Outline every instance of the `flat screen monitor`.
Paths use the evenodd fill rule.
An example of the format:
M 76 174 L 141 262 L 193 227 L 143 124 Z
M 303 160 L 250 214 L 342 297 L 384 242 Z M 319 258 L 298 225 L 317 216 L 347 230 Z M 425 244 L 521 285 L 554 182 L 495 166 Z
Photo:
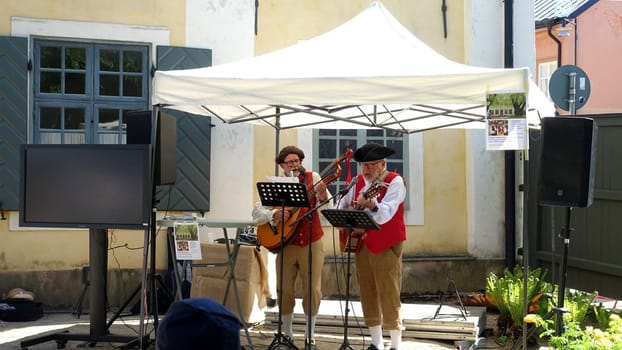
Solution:
M 23 144 L 20 150 L 20 225 L 26 227 L 91 228 L 95 229 L 110 228 L 141 229 L 147 228 L 149 223 L 152 193 L 151 178 L 151 158 L 150 145 L 139 144 L 131 145 L 75 145 Z

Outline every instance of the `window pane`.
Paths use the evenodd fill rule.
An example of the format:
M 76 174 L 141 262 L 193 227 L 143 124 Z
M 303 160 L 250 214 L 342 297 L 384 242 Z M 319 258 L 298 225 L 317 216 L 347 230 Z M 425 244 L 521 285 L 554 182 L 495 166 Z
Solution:
M 403 168 L 403 163 L 401 162 L 387 162 L 387 166 L 386 167 L 388 171 L 393 171 L 398 173 L 402 175 L 404 175 Z
M 62 142 L 62 133 L 58 132 L 41 132 L 40 135 L 40 143 L 43 144 L 61 144 Z
M 65 93 L 72 94 L 85 94 L 86 88 L 86 77 L 84 73 L 65 73 Z
M 40 110 L 40 129 L 61 129 L 61 109 L 56 107 L 42 107 Z
M 65 58 L 65 69 L 77 69 L 82 70 L 86 69 L 86 49 L 82 48 L 67 48 Z
M 41 72 L 40 77 L 40 93 L 61 93 L 61 72 Z
M 115 109 L 99 109 L 99 118 L 98 131 L 105 130 L 119 130 L 119 110 Z
M 324 139 L 322 143 L 320 143 L 319 152 L 319 158 L 330 158 L 334 159 L 336 154 L 336 140 L 330 139 L 329 140 L 325 140 Z
M 98 143 L 101 144 L 120 144 L 120 135 L 116 133 L 99 133 L 98 136 Z
M 370 137 L 380 137 L 384 136 L 384 130 L 380 129 L 371 129 L 367 130 L 367 136 Z
M 65 124 L 64 126 L 65 130 L 74 129 L 85 129 L 85 110 L 82 108 L 65 108 Z
M 349 148 L 353 151 L 354 151 L 358 148 L 357 143 L 355 139 L 341 139 L 339 142 L 339 150 L 345 152 L 346 149 Z
M 100 74 L 100 95 L 105 96 L 119 96 L 120 87 L 119 84 L 119 80 L 118 75 L 108 75 Z
M 343 136 L 347 136 L 356 137 L 357 135 L 357 130 L 355 129 L 343 129 L 339 131 L 339 135 L 343 137 Z
M 86 143 L 85 134 L 84 132 L 72 132 L 70 133 L 65 133 L 63 136 L 64 140 L 63 144 L 84 144 Z
M 389 159 L 398 159 L 402 160 L 404 159 L 403 150 L 403 141 L 401 140 L 387 140 L 386 142 L 386 146 L 396 151 L 393 155 L 389 156 Z
M 45 68 L 61 68 L 61 53 L 62 51 L 60 47 L 49 47 L 41 46 L 40 57 L 41 60 L 40 67 Z
M 337 130 L 335 129 L 320 129 L 319 131 L 319 135 L 322 136 L 335 136 L 337 132 Z
M 142 96 L 142 76 L 124 76 L 123 89 L 123 96 L 129 96 L 138 97 Z
M 133 72 L 138 73 L 142 72 L 142 52 L 138 51 L 124 51 L 123 66 L 123 72 Z
M 400 132 L 396 130 L 384 130 L 386 131 L 386 135 L 387 137 L 391 137 L 402 138 L 403 136 L 404 135 Z
M 120 71 L 119 56 L 119 50 L 110 50 L 102 49 L 100 52 L 99 62 L 100 60 L 100 71 L 107 71 L 118 72 Z
M 326 175 L 333 173 L 332 169 L 329 168 L 330 165 L 331 166 L 332 162 L 322 161 L 320 161 L 319 164 L 319 168 L 318 173 L 323 171 L 326 170 Z

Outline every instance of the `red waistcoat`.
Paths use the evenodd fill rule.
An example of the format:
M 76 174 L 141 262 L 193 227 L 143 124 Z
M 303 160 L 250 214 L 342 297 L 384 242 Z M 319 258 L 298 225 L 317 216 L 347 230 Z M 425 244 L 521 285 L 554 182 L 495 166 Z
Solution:
M 366 234 L 363 239 L 363 242 L 371 253 L 379 253 L 400 242 L 405 241 L 406 237 L 406 232 L 404 220 L 404 205 L 402 201 L 399 206 L 394 216 L 387 222 L 381 225 L 379 230 L 366 230 Z M 364 177 L 360 173 L 355 189 L 355 198 L 358 198 L 359 193 L 365 184 Z M 400 175 L 394 172 L 389 172 L 383 181 L 388 184 L 396 177 Z M 386 195 L 388 185 L 381 189 L 377 199 L 378 203 L 382 202 L 382 198 Z

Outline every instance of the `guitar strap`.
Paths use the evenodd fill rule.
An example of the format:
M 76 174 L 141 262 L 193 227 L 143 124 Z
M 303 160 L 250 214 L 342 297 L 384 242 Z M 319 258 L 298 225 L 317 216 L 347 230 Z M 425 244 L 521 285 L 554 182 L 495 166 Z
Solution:
M 313 173 L 310 171 L 305 171 L 301 177 L 301 182 L 305 183 L 306 188 L 308 189 L 312 188 L 313 184 Z M 293 234 L 290 235 L 293 236 L 296 231 L 300 228 L 300 223 L 305 220 L 300 220 L 296 225 L 296 226 L 291 228 L 289 232 Z M 298 217 L 304 216 L 309 209 L 310 208 L 299 208 L 299 213 Z M 315 197 L 311 197 L 313 198 L 308 198 L 310 206 L 313 207 L 315 204 Z M 307 191 L 310 192 L 312 191 Z
M 384 180 L 388 174 L 389 172 L 385 169 L 381 175 L 379 176 L 378 181 L 380 182 L 384 182 Z

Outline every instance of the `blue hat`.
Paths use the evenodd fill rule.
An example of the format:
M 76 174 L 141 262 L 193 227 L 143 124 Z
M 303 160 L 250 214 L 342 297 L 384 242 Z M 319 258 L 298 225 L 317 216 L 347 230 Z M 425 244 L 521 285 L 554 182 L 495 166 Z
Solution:
M 240 322 L 236 315 L 227 309 L 221 304 L 209 298 L 194 298 L 177 301 L 170 306 L 165 316 L 158 326 L 156 344 L 158 350 L 204 349 L 225 350 L 241 350 L 240 339 Z

